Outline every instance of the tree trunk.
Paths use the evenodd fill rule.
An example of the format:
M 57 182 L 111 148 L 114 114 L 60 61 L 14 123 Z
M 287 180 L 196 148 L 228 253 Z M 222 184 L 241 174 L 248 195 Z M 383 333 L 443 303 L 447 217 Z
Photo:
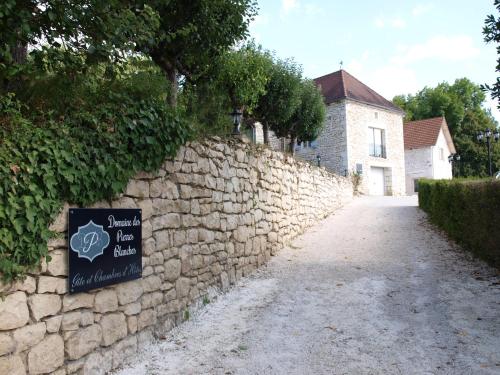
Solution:
M 174 68 L 166 70 L 167 78 L 170 83 L 170 90 L 167 98 L 169 106 L 176 107 L 177 103 L 178 83 L 177 74 L 177 70 Z
M 28 50 L 28 46 L 19 42 L 17 42 L 15 46 L 12 49 L 12 55 L 13 59 L 16 64 L 23 64 L 26 62 Z
M 265 145 L 269 145 L 269 126 L 267 122 L 265 122 L 261 125 L 263 125 L 263 135 L 264 143 Z
M 294 155 L 295 154 L 295 150 L 296 138 L 295 136 L 291 136 L 290 141 L 290 151 L 291 155 Z

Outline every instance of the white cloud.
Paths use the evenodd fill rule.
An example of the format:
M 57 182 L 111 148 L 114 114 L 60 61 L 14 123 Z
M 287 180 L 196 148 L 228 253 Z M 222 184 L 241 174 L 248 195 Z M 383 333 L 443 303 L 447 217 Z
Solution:
M 400 66 L 392 64 L 382 67 L 372 68 L 370 61 L 370 55 L 369 51 L 365 51 L 360 59 L 354 59 L 349 62 L 346 67 L 347 71 L 387 99 L 390 100 L 396 95 L 416 92 L 421 88 L 417 78 L 416 72 L 412 68 Z
M 434 5 L 432 4 L 417 4 L 412 10 L 412 15 L 416 17 L 417 17 L 429 12 L 430 11 L 434 8 Z
M 385 27 L 385 23 L 384 19 L 380 18 L 382 17 L 377 17 L 374 22 L 375 26 L 378 28 L 383 28 Z
M 287 14 L 294 9 L 298 8 L 299 6 L 299 2 L 296 0 L 282 0 L 282 14 Z
M 319 6 L 316 4 L 312 3 L 308 3 L 304 5 L 304 8 L 306 15 L 310 16 L 314 16 L 319 14 L 322 13 L 323 9 Z
M 402 18 L 398 16 L 397 16 L 390 18 L 386 18 L 379 16 L 374 21 L 374 26 L 381 29 L 386 27 L 386 26 L 398 29 L 404 28 L 406 25 L 406 21 Z
M 258 42 L 261 42 L 262 39 L 261 34 L 258 30 L 260 26 L 264 26 L 269 24 L 269 16 L 266 14 L 258 14 L 253 20 L 250 24 L 249 28 L 251 36 L 254 39 Z
M 401 51 L 400 55 L 394 56 L 391 60 L 392 63 L 397 64 L 409 64 L 417 61 L 429 59 L 436 59 L 449 62 L 471 59 L 479 55 L 480 51 L 478 48 L 474 46 L 472 38 L 465 36 L 454 36 L 450 37 L 444 36 L 436 36 L 421 44 L 417 44 L 409 47 L 405 46 L 401 46 L 397 49 Z
M 406 26 L 406 22 L 401 18 L 399 17 L 397 17 L 391 20 L 391 26 L 394 28 L 400 29 L 405 27 Z

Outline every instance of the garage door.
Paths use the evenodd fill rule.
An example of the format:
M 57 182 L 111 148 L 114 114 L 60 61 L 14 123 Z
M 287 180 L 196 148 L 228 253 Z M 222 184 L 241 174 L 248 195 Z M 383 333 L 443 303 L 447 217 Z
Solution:
M 384 195 L 384 168 L 375 167 L 371 167 L 370 172 L 370 177 L 369 181 L 370 187 L 370 195 L 375 195 L 377 196 Z

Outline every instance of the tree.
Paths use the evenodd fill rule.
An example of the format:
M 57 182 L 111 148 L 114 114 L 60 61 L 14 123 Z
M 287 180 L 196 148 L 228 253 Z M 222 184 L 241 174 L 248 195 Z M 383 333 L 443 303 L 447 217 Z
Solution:
M 269 78 L 265 90 L 265 94 L 260 97 L 254 114 L 256 119 L 262 123 L 264 134 L 264 143 L 269 145 L 269 128 L 274 127 L 289 120 L 294 113 L 301 102 L 301 80 L 302 72 L 300 66 L 290 60 L 279 60 L 272 64 L 269 73 Z
M 195 123 L 201 128 L 209 129 L 216 134 L 227 134 L 230 130 L 231 124 L 229 114 L 236 109 L 243 111 L 247 121 L 254 121 L 253 112 L 261 96 L 265 94 L 266 84 L 269 78 L 269 72 L 272 68 L 273 62 L 270 55 L 252 43 L 248 43 L 237 50 L 231 50 L 224 53 L 214 62 L 210 71 L 205 79 L 192 84 L 188 82 L 184 85 L 179 98 L 179 103 L 185 106 L 187 110 L 192 116 Z
M 500 16 L 496 17 L 493 15 L 488 15 L 485 21 L 485 25 L 483 29 L 484 40 L 488 43 L 493 42 L 497 44 L 497 55 L 498 55 L 496 68 L 496 72 L 500 74 Z M 491 86 L 487 84 L 483 86 L 486 90 L 490 91 L 492 98 L 498 100 L 497 106 L 500 110 L 500 77 L 497 77 L 497 81 L 493 84 Z M 494 5 L 500 14 L 500 0 L 495 0 Z
M 149 55 L 153 60 L 163 71 L 171 84 L 169 101 L 171 105 L 176 105 L 177 101 L 178 81 L 178 76 L 181 75 L 193 84 L 202 76 L 208 72 L 217 58 L 237 42 L 246 38 L 248 34 L 248 26 L 257 12 L 256 3 L 252 0 L 148 0 L 143 3 L 149 6 L 160 16 L 160 26 L 154 36 L 149 42 L 139 44 L 137 49 Z
M 283 122 L 273 124 L 271 128 L 279 137 L 286 137 L 290 138 L 290 151 L 293 155 L 297 141 L 311 141 L 317 138 L 323 127 L 326 114 L 326 108 L 324 102 L 324 98 L 317 86 L 310 80 L 305 80 L 301 82 L 300 93 L 300 102 L 295 111 L 289 119 Z
M 112 0 L 108 1 L 92 0 L 73 0 L 69 3 L 58 0 L 29 0 L 25 1 L 7 0 L 0 4 L 0 77 L 3 92 L 13 91 L 13 83 L 23 81 L 23 77 L 33 69 L 33 63 L 38 67 L 34 69 L 52 71 L 63 68 L 76 73 L 83 71 L 89 66 L 99 63 L 108 63 L 111 69 L 118 60 L 125 61 L 138 44 L 144 43 L 152 38 L 159 25 L 159 17 L 148 5 L 138 9 L 133 0 Z M 28 60 L 27 48 L 30 47 L 31 64 L 25 64 Z
M 482 107 L 486 99 L 485 94 L 480 87 L 466 78 L 458 79 L 451 85 L 445 82 L 439 84 L 434 88 L 425 88 L 414 95 L 401 95 L 394 98 L 393 102 L 406 111 L 405 121 L 417 120 L 441 116 L 445 117 L 458 153 L 462 157 L 457 166 L 461 176 L 487 176 L 486 147 L 477 143 L 476 138 L 477 133 L 488 128 L 493 129 L 499 126 L 490 112 Z M 494 145 L 492 160 L 497 170 L 500 166 L 500 149 Z

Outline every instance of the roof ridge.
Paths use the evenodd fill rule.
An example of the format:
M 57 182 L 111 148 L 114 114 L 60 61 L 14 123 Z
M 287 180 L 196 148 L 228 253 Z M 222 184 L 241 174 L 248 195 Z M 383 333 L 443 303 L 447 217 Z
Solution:
M 345 98 L 349 97 L 347 95 L 345 80 L 344 77 L 344 73 L 346 73 L 348 74 L 345 70 L 341 69 L 338 71 L 340 72 L 342 88 L 343 93 Z

